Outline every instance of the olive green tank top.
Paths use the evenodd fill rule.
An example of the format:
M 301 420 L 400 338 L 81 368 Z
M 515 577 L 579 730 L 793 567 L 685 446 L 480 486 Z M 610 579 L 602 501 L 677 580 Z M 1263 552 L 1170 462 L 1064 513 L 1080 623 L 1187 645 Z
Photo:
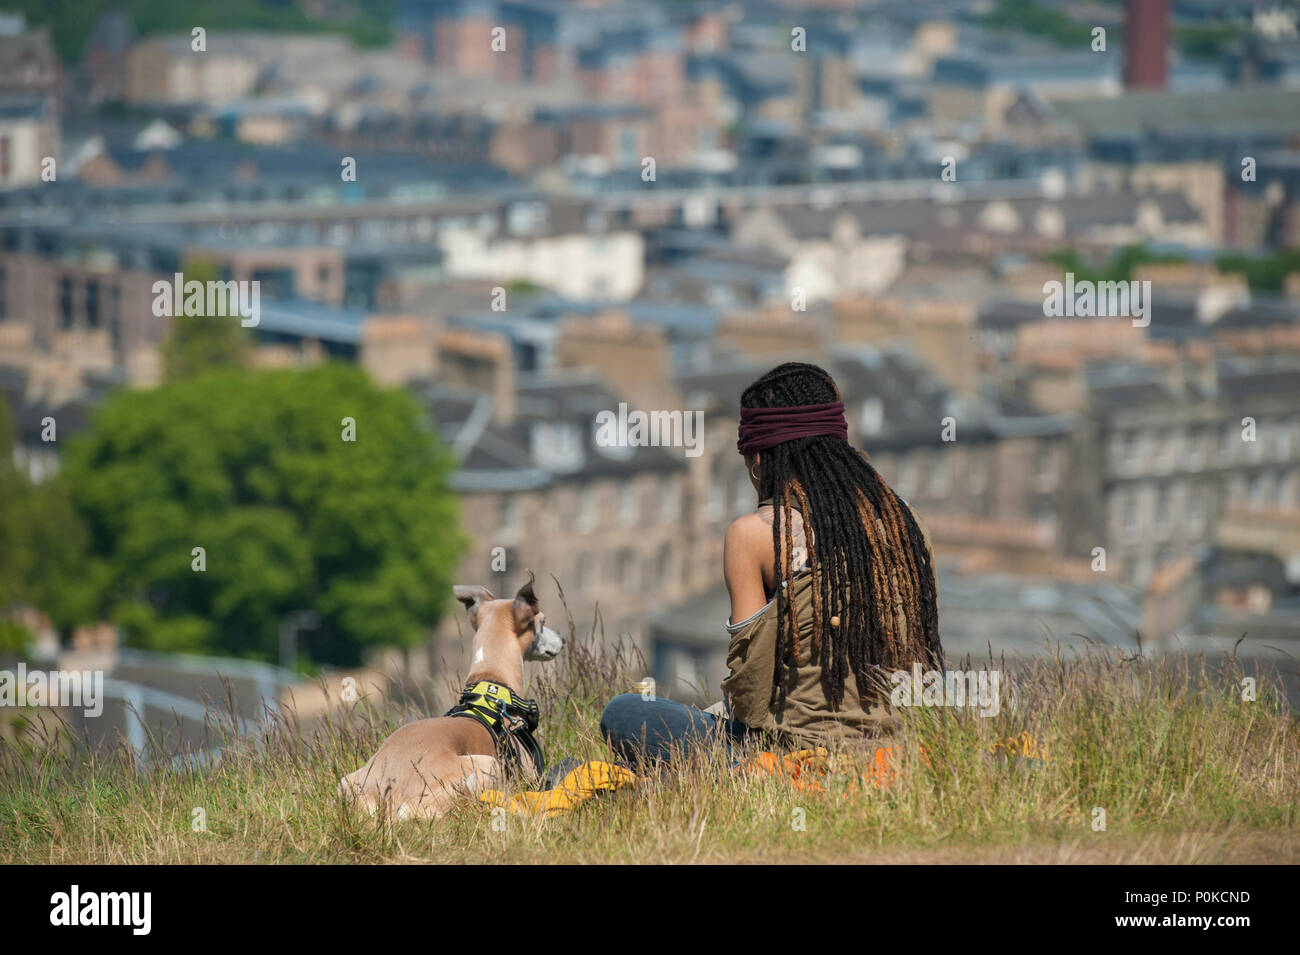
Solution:
M 722 681 L 723 696 L 732 717 L 753 728 L 771 732 L 796 744 L 813 744 L 837 740 L 869 739 L 888 734 L 897 722 L 888 705 L 888 697 L 869 691 L 863 699 L 852 671 L 846 675 L 843 700 L 839 710 L 831 710 L 822 687 L 823 668 L 813 659 L 812 640 L 814 628 L 813 595 L 814 574 L 799 561 L 803 522 L 795 520 L 792 541 L 795 559 L 792 577 L 780 583 L 793 603 L 797 625 L 796 645 L 798 665 L 786 672 L 786 691 L 783 703 L 778 705 L 774 691 L 779 602 L 774 598 L 763 608 L 745 621 L 726 624 L 730 637 L 726 663 L 731 674 Z M 900 635 L 906 636 L 908 622 L 895 578 L 893 591 Z M 880 668 L 881 685 L 888 686 L 890 673 Z M 929 536 L 919 522 L 928 548 Z

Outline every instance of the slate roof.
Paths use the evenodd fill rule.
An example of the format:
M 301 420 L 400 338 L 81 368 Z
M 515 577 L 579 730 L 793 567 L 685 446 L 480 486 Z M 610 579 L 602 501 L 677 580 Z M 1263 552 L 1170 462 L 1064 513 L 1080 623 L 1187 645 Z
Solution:
M 881 428 L 871 434 L 851 434 L 851 441 L 874 451 L 939 444 L 942 417 L 953 413 L 963 422 L 963 435 L 972 439 L 1004 430 L 1024 429 L 1031 426 L 1063 431 L 1069 425 L 1065 420 L 977 402 L 964 403 L 950 390 L 936 380 L 922 361 L 901 344 L 882 349 L 866 346 L 838 347 L 829 359 L 818 362 L 831 374 L 839 387 L 851 422 L 856 423 L 864 401 L 878 399 L 882 416 Z M 740 395 L 747 386 L 781 361 L 801 358 L 794 349 L 790 354 L 764 359 L 738 358 L 718 363 L 708 369 L 678 371 L 674 380 L 691 407 L 705 406 L 707 415 L 738 419 Z
M 1085 135 L 1104 134 L 1164 135 L 1212 130 L 1217 134 L 1294 134 L 1300 131 L 1300 91 L 1272 86 L 1228 88 L 1220 91 L 1158 92 L 1130 92 L 1118 97 L 1061 101 L 1054 105 L 1064 120 L 1077 126 Z
M 1019 232 L 1032 232 L 1038 215 L 1045 210 L 1056 209 L 1063 215 L 1067 235 L 1098 226 L 1133 224 L 1140 203 L 1155 202 L 1165 222 L 1187 223 L 1199 220 L 1199 214 L 1181 193 L 1132 193 L 1112 192 L 1052 199 L 1041 197 L 987 197 L 942 201 L 926 198 L 834 203 L 818 208 L 808 203 L 776 205 L 771 207 L 788 231 L 797 239 L 826 238 L 837 218 L 845 214 L 854 217 L 863 235 L 891 235 L 918 236 L 933 231 L 984 231 L 979 217 L 991 203 L 1004 203 L 1012 209 L 1020 224 Z
M 466 492 L 539 488 L 559 482 L 669 472 L 686 466 L 682 450 L 669 447 L 630 447 L 612 451 L 595 444 L 595 418 L 600 411 L 618 412 L 619 400 L 592 373 L 566 372 L 554 375 L 522 375 L 518 380 L 515 417 L 509 422 L 493 422 L 491 398 L 463 389 L 427 382 L 413 389 L 427 407 L 442 439 L 451 446 L 459 461 L 451 482 L 455 489 Z M 561 468 L 557 462 L 535 452 L 535 442 L 546 437 L 538 428 L 564 428 L 578 440 L 578 456 Z

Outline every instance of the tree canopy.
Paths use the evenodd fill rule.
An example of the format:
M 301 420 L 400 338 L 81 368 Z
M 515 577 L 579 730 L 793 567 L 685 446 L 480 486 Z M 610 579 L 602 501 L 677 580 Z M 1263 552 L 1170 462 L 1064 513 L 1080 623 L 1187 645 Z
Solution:
M 83 570 L 84 530 L 70 502 L 65 481 L 58 477 L 35 486 L 14 462 L 16 430 L 11 410 L 0 396 L 0 615 L 16 605 L 32 605 L 47 610 L 56 626 L 65 627 L 84 621 L 89 605 Z M 14 629 L 7 640 L 0 640 L 12 649 Z
M 220 652 L 274 660 L 280 622 L 298 610 L 315 610 L 322 623 L 299 642 L 305 655 L 319 662 L 355 665 L 370 646 L 413 646 L 437 622 L 448 603 L 452 572 L 464 544 L 458 528 L 456 501 L 445 485 L 452 464 L 411 395 L 377 388 L 358 368 L 327 363 L 309 371 L 224 369 L 168 382 L 155 390 L 119 391 L 97 409 L 90 430 L 69 443 L 62 473 L 88 534 L 84 573 L 95 613 L 119 624 L 128 642 L 157 649 Z
M 162 347 L 162 355 L 165 380 L 174 380 L 191 377 L 206 371 L 221 368 L 240 368 L 247 365 L 251 351 L 251 337 L 237 318 L 227 317 L 191 316 L 172 317 L 172 329 Z M 184 272 L 186 279 L 207 283 L 220 278 L 219 271 L 210 261 L 196 258 L 186 262 Z

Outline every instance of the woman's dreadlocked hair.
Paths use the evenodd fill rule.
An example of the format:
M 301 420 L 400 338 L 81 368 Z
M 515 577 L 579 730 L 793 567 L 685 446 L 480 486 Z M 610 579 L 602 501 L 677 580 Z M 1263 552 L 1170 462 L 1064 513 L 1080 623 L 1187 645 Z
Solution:
M 929 665 L 941 662 L 935 577 L 926 541 L 909 508 L 886 484 L 863 454 L 837 436 L 817 436 L 792 439 L 761 452 L 760 501 L 770 497 L 780 518 L 773 521 L 773 538 L 777 556 L 774 580 L 787 580 L 792 562 L 792 535 L 780 530 L 792 527 L 792 508 L 801 511 L 807 539 L 808 564 L 814 575 L 812 660 L 821 665 L 823 690 L 832 709 L 839 709 L 850 667 L 862 696 L 880 683 L 872 668 L 908 669 L 914 661 Z M 822 404 L 841 400 L 830 374 L 813 364 L 790 362 L 776 367 L 745 389 L 740 401 L 744 408 L 769 408 Z M 783 703 L 788 681 L 798 666 L 794 602 L 777 586 L 778 631 L 775 682 L 777 705 Z M 895 586 L 906 616 L 906 633 L 901 635 L 894 598 Z

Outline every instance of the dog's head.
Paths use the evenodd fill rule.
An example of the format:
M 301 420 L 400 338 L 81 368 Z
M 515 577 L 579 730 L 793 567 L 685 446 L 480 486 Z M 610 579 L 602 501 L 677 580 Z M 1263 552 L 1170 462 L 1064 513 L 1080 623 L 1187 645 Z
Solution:
M 477 631 L 492 621 L 499 629 L 514 633 L 524 660 L 551 661 L 563 650 L 565 642 L 563 637 L 545 624 L 545 614 L 541 611 L 533 587 L 535 578 L 530 570 L 528 581 L 517 593 L 513 599 L 496 599 L 485 587 L 458 585 L 453 587 L 454 596 L 467 608 L 470 625 Z

